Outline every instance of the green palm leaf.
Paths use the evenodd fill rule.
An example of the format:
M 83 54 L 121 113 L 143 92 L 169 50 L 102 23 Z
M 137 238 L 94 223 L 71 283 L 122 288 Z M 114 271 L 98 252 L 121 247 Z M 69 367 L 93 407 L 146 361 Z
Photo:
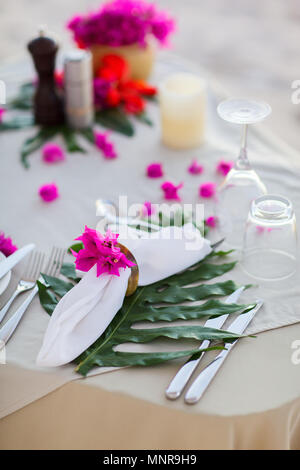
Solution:
M 146 113 L 147 112 L 141 112 L 143 113 L 135 114 L 135 118 L 141 122 L 151 127 L 153 126 L 153 122 L 152 121 Z
M 34 93 L 36 88 L 34 84 L 35 83 L 30 82 L 29 83 L 25 83 L 20 87 L 18 95 L 8 102 L 8 108 L 12 109 L 27 110 L 31 110 L 33 107 L 33 101 Z
M 130 121 L 124 112 L 119 109 L 115 108 L 111 108 L 96 112 L 95 117 L 95 121 L 105 127 L 113 130 L 130 137 L 134 135 L 134 129 Z
M 12 130 L 16 130 L 34 126 L 34 119 L 32 115 L 28 115 L 24 114 L 26 115 L 16 116 L 10 120 L 6 120 L 0 123 L 0 132 Z
M 60 130 L 61 132 L 66 145 L 67 151 L 71 153 L 76 152 L 86 153 L 85 149 L 77 142 L 77 131 L 65 125 L 63 127 L 62 125 Z
M 22 146 L 21 151 L 21 161 L 25 168 L 29 168 L 28 157 L 30 154 L 42 147 L 47 141 L 52 139 L 58 132 L 58 128 L 55 126 L 50 127 L 41 127 L 35 135 L 25 140 Z
M 127 342 L 136 343 L 147 343 L 160 338 L 165 338 L 169 340 L 189 340 L 193 339 L 200 340 L 206 339 L 220 343 L 235 341 L 239 336 L 227 331 L 187 324 L 182 326 L 173 325 L 162 327 L 136 328 L 135 324 L 139 322 L 148 322 L 154 324 L 158 322 L 173 322 L 177 320 L 207 319 L 226 314 L 243 313 L 252 309 L 254 305 L 227 304 L 215 298 L 231 294 L 239 287 L 232 281 L 195 285 L 200 281 L 213 279 L 233 269 L 235 263 L 214 264 L 210 262 L 213 255 L 209 255 L 206 259 L 186 270 L 156 283 L 143 287 L 139 287 L 133 295 L 124 299 L 123 305 L 103 334 L 84 352 L 76 360 L 77 364 L 76 371 L 85 376 L 94 366 L 107 366 L 118 367 L 135 365 L 140 366 L 152 365 L 173 359 L 191 355 L 200 351 L 190 348 L 184 351 L 143 353 L 137 352 L 125 352 L 115 351 L 116 347 Z M 39 293 L 41 304 L 50 316 L 60 298 L 73 287 L 74 283 L 78 281 L 74 265 L 68 264 L 63 266 L 61 273 L 66 277 L 68 281 L 44 275 L 44 284 L 39 283 Z M 200 305 L 190 305 L 194 300 L 207 300 Z M 215 251 L 214 256 L 223 257 L 224 253 Z M 220 346 L 215 344 L 212 348 L 219 350 Z M 177 305 L 184 301 L 185 305 Z

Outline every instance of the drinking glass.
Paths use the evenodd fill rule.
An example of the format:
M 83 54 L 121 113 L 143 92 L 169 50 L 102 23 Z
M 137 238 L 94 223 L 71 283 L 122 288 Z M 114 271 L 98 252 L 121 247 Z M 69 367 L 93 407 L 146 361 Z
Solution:
M 285 197 L 274 195 L 267 195 L 259 198 L 252 202 L 251 207 L 245 229 L 241 264 L 244 270 L 251 276 L 261 280 L 281 280 L 289 277 L 295 272 L 296 268 L 297 239 L 295 215 L 290 201 Z
M 220 230 L 229 245 L 235 248 L 241 248 L 244 228 L 251 202 L 258 197 L 267 193 L 266 187 L 251 166 L 248 158 L 247 145 L 247 136 L 249 124 L 260 122 L 268 116 L 271 112 L 271 108 L 267 103 L 245 100 L 230 99 L 220 103 L 217 109 L 219 116 L 226 121 L 243 125 L 241 144 L 239 155 L 233 167 L 227 175 L 218 192 L 218 203 L 216 209 Z

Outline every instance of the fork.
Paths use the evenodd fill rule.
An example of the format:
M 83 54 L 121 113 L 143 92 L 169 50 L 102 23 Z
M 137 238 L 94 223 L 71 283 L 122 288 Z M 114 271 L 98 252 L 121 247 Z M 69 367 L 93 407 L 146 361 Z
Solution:
M 42 261 L 43 255 L 35 251 L 30 257 L 27 267 L 22 278 L 19 282 L 16 289 L 10 298 L 4 306 L 0 311 L 0 324 L 11 305 L 17 296 L 22 293 L 33 288 L 38 277 L 39 273 L 38 268 Z
M 37 293 L 38 289 L 37 283 L 32 291 L 21 305 L 0 330 L 0 341 L 6 344 L 14 332 L 23 316 L 27 308 Z M 63 261 L 66 250 L 55 247 L 53 247 L 46 266 L 44 273 L 50 276 L 54 276 L 59 274 Z M 40 260 L 37 269 L 38 281 L 40 282 L 45 283 L 42 275 L 39 275 L 43 264 L 43 255 L 39 258 Z

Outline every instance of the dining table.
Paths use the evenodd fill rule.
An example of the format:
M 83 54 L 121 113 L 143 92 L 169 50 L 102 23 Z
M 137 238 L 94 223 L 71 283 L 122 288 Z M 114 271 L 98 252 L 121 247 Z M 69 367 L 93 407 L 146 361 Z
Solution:
M 240 285 L 251 282 L 254 286 L 245 293 L 245 300 L 263 297 L 265 304 L 246 337 L 238 341 L 200 401 L 194 405 L 187 405 L 182 397 L 172 402 L 165 397 L 165 389 L 185 359 L 179 359 L 148 367 L 94 368 L 85 378 L 76 373 L 73 364 L 50 368 L 36 366 L 36 360 L 49 319 L 36 296 L 6 347 L 6 358 L 0 365 L 0 449 L 180 449 L 185 450 L 218 449 L 300 449 L 300 354 L 296 354 L 300 344 L 300 271 L 298 262 L 296 274 L 286 281 L 271 283 L 257 282 L 249 278 L 239 265 L 220 279 L 233 279 Z M 113 200 L 117 205 L 119 195 L 127 195 L 129 203 L 162 202 L 161 179 L 151 180 L 145 177 L 146 166 L 154 161 L 162 162 L 167 178 L 178 184 L 184 182 L 181 192 L 183 202 L 194 204 L 199 203 L 198 187 L 204 181 L 222 182 L 215 169 L 219 159 L 235 159 L 239 147 L 240 127 L 220 121 L 216 112 L 217 103 L 235 92 L 226 90 L 208 70 L 179 56 L 166 52 L 158 56 L 152 80 L 156 85 L 168 74 L 179 71 L 196 73 L 207 80 L 207 126 L 205 142 L 198 149 L 172 150 L 161 143 L 159 107 L 156 103 L 149 103 L 149 114 L 154 126 L 148 126 L 140 122 L 135 123 L 136 134 L 131 138 L 113 132 L 111 136 L 118 151 L 118 158 L 106 161 L 95 147 L 89 146 L 87 153 L 68 154 L 65 162 L 54 165 L 44 164 L 39 150 L 29 157 L 30 169 L 25 169 L 20 162 L 20 147 L 25 138 L 31 136 L 32 128 L 0 133 L 1 153 L 1 183 L 0 188 L 1 230 L 10 235 L 19 247 L 32 242 L 43 252 L 49 253 L 53 246 L 67 248 L 86 226 L 95 227 L 98 220 L 95 203 L 98 198 Z M 249 131 L 249 158 L 271 194 L 282 194 L 292 201 L 296 216 L 300 221 L 300 166 L 299 153 L 261 123 Z M 18 84 L 29 79 L 33 73 L 28 60 L 7 64 L 0 71 L 0 78 L 7 84 L 8 94 L 13 94 Z M 57 183 L 60 197 L 48 205 L 39 199 L 38 190 L 41 184 Z M 9 287 L 0 298 L 0 307 L 8 299 L 21 277 L 25 261 L 14 267 Z M 195 157 L 204 166 L 204 172 L 200 176 L 190 175 L 186 169 Z M 212 216 L 214 208 L 212 200 L 205 203 L 205 216 Z M 208 353 L 197 370 L 201 370 L 209 361 Z M 232 253 L 229 258 L 239 259 L 239 253 Z M 13 305 L 18 306 L 22 301 L 21 295 Z M 68 253 L 65 260 L 72 261 L 72 256 Z M 212 228 L 208 236 L 216 237 Z M 197 345 L 197 341 L 190 341 L 189 345 Z

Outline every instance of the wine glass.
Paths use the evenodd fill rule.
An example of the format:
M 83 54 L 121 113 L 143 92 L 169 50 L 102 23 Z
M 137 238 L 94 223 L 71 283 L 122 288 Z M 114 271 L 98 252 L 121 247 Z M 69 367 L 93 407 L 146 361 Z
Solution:
M 229 245 L 234 248 L 240 248 L 242 244 L 242 240 L 244 228 L 251 202 L 255 199 L 267 193 L 266 187 L 251 166 L 248 159 L 247 142 L 248 126 L 261 121 L 267 117 L 271 112 L 271 107 L 266 103 L 240 99 L 230 99 L 220 103 L 217 109 L 219 116 L 224 120 L 229 122 L 243 125 L 241 144 L 239 155 L 233 167 L 227 175 L 218 192 L 218 203 L 216 209 L 217 216 L 219 221 L 219 229 Z

